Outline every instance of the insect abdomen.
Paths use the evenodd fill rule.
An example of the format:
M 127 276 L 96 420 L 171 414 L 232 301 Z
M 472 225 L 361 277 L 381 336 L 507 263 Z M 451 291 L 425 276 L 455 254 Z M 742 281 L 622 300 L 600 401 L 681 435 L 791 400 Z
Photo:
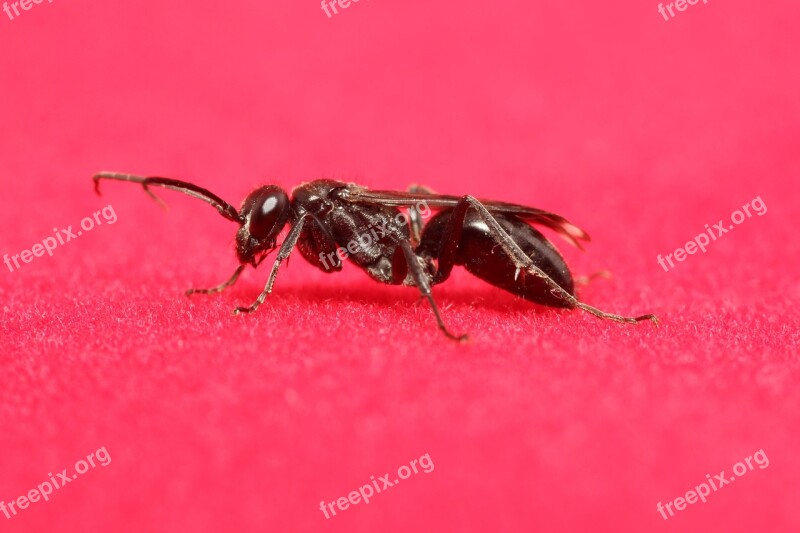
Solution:
M 524 270 L 517 270 L 513 262 L 502 248 L 492 237 L 487 226 L 476 213 L 471 211 L 467 214 L 456 257 L 455 263 L 463 266 L 472 274 L 497 287 L 536 303 L 552 307 L 573 307 L 570 303 L 553 294 L 549 285 L 542 279 Z M 538 231 L 525 221 L 513 215 L 494 215 L 497 221 L 523 251 L 532 259 L 536 266 L 544 271 L 549 277 L 570 294 L 574 296 L 574 283 L 570 272 L 563 258 L 551 243 Z M 441 241 L 441 234 L 451 218 L 451 211 L 440 212 L 426 225 L 419 252 L 432 251 L 432 245 Z

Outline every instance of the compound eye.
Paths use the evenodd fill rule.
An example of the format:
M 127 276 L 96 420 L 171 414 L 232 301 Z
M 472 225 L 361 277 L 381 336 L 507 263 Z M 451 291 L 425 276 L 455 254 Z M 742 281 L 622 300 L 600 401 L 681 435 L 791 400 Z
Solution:
M 283 190 L 275 186 L 268 186 L 255 190 L 245 201 L 249 208 L 249 223 L 248 228 L 251 236 L 260 240 L 275 238 L 283 227 L 288 218 L 290 205 L 289 199 Z

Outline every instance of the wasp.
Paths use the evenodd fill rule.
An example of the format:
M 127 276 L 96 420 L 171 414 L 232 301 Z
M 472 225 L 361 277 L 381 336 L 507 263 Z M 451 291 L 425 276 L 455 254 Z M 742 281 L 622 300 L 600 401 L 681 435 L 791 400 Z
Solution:
M 186 295 L 217 293 L 233 285 L 248 265 L 257 268 L 269 253 L 278 249 L 264 289 L 250 306 L 234 308 L 233 314 L 254 313 L 272 291 L 281 265 L 296 248 L 308 262 L 327 273 L 339 272 L 347 259 L 380 283 L 415 287 L 428 302 L 440 330 L 450 339 L 465 341 L 469 336 L 452 333 L 446 326 L 431 289 L 449 278 L 454 266 L 463 266 L 468 272 L 497 287 L 534 303 L 555 308 L 580 309 L 600 318 L 627 323 L 658 319 L 652 314 L 630 317 L 604 312 L 577 299 L 573 276 L 559 251 L 534 225 L 542 226 L 554 231 L 570 243 L 582 249 L 581 241 L 590 241 L 588 234 L 559 215 L 528 206 L 490 200 L 480 200 L 470 195 L 458 196 L 436 194 L 426 187 L 413 186 L 406 191 L 373 190 L 350 183 L 326 179 L 314 180 L 295 187 L 290 194 L 277 185 L 264 185 L 249 193 L 238 209 L 208 190 L 188 182 L 162 177 L 143 177 L 111 172 L 100 172 L 93 177 L 96 193 L 100 194 L 99 184 L 102 179 L 137 183 L 155 200 L 165 205 L 151 190 L 156 187 L 177 191 L 206 202 L 225 218 L 238 225 L 236 236 L 236 252 L 239 264 L 230 278 L 219 285 L 208 289 L 189 289 Z M 279 245 L 278 238 L 287 226 L 289 230 Z M 424 222 L 423 213 L 436 213 Z

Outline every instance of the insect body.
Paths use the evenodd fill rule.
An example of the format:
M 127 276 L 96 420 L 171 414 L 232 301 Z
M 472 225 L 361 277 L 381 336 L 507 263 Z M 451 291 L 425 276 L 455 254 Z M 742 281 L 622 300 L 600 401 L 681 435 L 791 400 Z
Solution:
M 246 266 L 258 267 L 270 251 L 279 249 L 264 289 L 250 307 L 236 307 L 234 314 L 254 312 L 272 290 L 280 267 L 296 246 L 304 259 L 326 272 L 341 271 L 344 260 L 349 259 L 375 280 L 385 284 L 415 286 L 429 303 L 440 328 L 451 339 L 465 340 L 467 335 L 454 335 L 446 328 L 430 288 L 447 280 L 454 266 L 460 265 L 476 276 L 498 287 L 536 303 L 552 307 L 580 308 L 598 317 L 628 323 L 657 319 L 652 315 L 628 317 L 604 312 L 577 300 L 573 278 L 564 260 L 556 249 L 531 223 L 548 227 L 576 246 L 589 239 L 587 234 L 558 215 L 522 205 L 435 194 L 422 187 L 413 187 L 408 191 L 375 191 L 335 180 L 317 180 L 295 187 L 290 197 L 279 186 L 269 185 L 256 189 L 247 196 L 238 210 L 208 190 L 187 182 L 161 177 L 143 177 L 107 172 L 94 175 L 95 189 L 99 193 L 99 181 L 105 179 L 139 183 L 147 193 L 160 202 L 150 188 L 155 186 L 182 192 L 212 205 L 223 217 L 238 224 L 236 251 L 240 264 L 227 281 L 211 289 L 190 289 L 186 294 L 219 292 L 235 283 Z M 438 211 L 425 225 L 421 222 L 422 206 Z M 278 244 L 278 236 L 288 224 L 289 230 L 282 243 Z
M 454 210 L 447 210 L 438 214 L 425 226 L 417 253 L 423 257 L 438 260 L 438 270 L 433 281 L 440 283 L 447 279 L 454 265 L 462 265 L 471 273 L 494 285 L 533 302 L 552 307 L 572 307 L 569 301 L 553 292 L 549 281 L 537 275 L 530 275 L 528 270 L 516 266 L 513 256 L 508 254 L 498 243 L 487 225 L 476 211 L 467 211 L 464 221 L 454 226 Z M 575 296 L 573 278 L 563 258 L 548 240 L 528 223 L 514 215 L 496 214 L 494 218 L 515 245 L 554 282 L 571 296 Z M 448 228 L 460 229 L 461 234 L 457 236 L 447 235 Z M 457 242 L 457 246 L 439 245 L 445 242 Z

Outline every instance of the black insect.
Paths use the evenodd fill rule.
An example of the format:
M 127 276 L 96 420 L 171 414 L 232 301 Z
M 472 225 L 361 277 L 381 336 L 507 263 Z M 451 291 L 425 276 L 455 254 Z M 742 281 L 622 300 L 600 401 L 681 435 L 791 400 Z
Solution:
M 408 192 L 371 190 L 352 184 L 330 180 L 317 180 L 295 187 L 290 198 L 283 189 L 274 185 L 261 186 L 246 197 L 239 210 L 209 191 L 194 184 L 162 177 L 142 177 L 101 171 L 93 177 L 97 194 L 100 180 L 107 179 L 139 183 L 158 203 L 163 203 L 149 188 L 155 186 L 182 192 L 210 204 L 224 217 L 238 224 L 236 249 L 240 265 L 226 282 L 209 289 L 189 289 L 186 294 L 219 292 L 234 284 L 247 265 L 257 267 L 273 249 L 279 248 L 264 290 L 250 306 L 235 308 L 234 314 L 254 312 L 272 291 L 279 267 L 296 246 L 307 261 L 326 272 L 341 271 L 344 260 L 348 258 L 377 281 L 388 284 L 414 286 L 430 304 L 440 329 L 451 339 L 465 340 L 467 335 L 454 335 L 446 327 L 431 292 L 431 287 L 447 280 L 454 266 L 460 265 L 487 282 L 530 301 L 550 307 L 580 308 L 598 317 L 628 323 L 658 319 L 652 314 L 630 317 L 607 313 L 581 302 L 576 298 L 573 278 L 563 258 L 553 245 L 532 224 L 548 227 L 579 248 L 581 240 L 589 241 L 588 235 L 561 216 L 531 207 L 494 201 L 482 201 L 468 195 L 460 197 L 435 194 L 423 187 L 411 187 Z M 279 247 L 277 237 L 288 223 L 290 230 Z M 422 217 L 432 210 L 438 211 L 423 225 Z

